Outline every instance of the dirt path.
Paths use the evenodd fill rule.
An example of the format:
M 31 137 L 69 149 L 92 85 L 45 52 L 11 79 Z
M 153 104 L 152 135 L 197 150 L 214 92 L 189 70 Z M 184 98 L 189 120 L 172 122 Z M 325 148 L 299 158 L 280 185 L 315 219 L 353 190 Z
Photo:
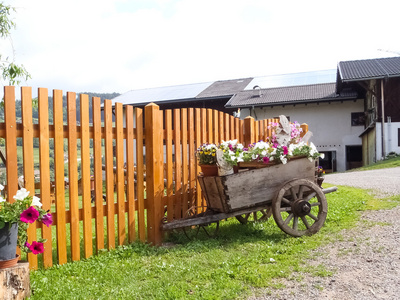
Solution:
M 308 262 L 312 265 L 324 265 L 326 269 L 333 272 L 333 276 L 323 277 L 313 277 L 302 274 L 296 274 L 304 276 L 301 281 L 289 280 L 283 280 L 286 288 L 277 290 L 271 289 L 263 291 L 263 296 L 251 297 L 250 299 L 355 299 L 400 299 L 400 207 L 391 210 L 371 211 L 364 212 L 358 225 L 354 228 L 342 232 L 343 239 L 334 243 L 318 249 L 313 252 L 314 259 Z M 371 189 L 376 195 L 391 195 L 400 193 L 400 168 L 369 171 L 365 174 L 353 173 L 334 174 L 331 179 L 328 175 L 326 181 L 335 184 L 342 184 Z

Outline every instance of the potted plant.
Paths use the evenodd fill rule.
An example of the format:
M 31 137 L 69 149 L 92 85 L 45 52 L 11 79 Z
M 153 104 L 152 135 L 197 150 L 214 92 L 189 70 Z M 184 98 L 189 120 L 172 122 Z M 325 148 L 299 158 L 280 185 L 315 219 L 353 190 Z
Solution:
M 216 155 L 217 147 L 215 144 L 211 144 L 205 143 L 198 148 L 196 152 L 196 155 L 198 159 L 198 163 L 202 170 L 203 176 L 216 176 L 218 175 L 218 171 Z
M 16 254 L 17 244 L 23 252 L 36 254 L 43 253 L 44 249 L 43 243 L 47 240 L 40 239 L 29 244 L 27 241 L 27 231 L 29 224 L 38 220 L 47 226 L 52 225 L 52 216 L 50 212 L 42 209 L 42 205 L 39 198 L 34 196 L 29 196 L 29 192 L 25 188 L 21 188 L 12 199 L 16 200 L 12 203 L 8 202 L 0 196 L 0 269 L 2 264 L 6 267 L 10 267 L 16 264 L 19 258 Z M 0 191 L 4 188 L 1 184 L 0 186 Z

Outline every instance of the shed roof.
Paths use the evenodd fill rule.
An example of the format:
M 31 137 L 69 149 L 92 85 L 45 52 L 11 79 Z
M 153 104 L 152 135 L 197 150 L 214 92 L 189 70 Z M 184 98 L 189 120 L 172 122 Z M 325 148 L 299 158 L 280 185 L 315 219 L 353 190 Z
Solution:
M 325 83 L 321 84 L 316 84 L 284 87 L 256 90 L 258 91 L 243 91 L 237 94 L 228 101 L 225 107 L 239 107 L 262 106 L 268 106 L 305 103 L 327 101 L 337 101 L 357 99 L 358 94 L 351 90 L 344 90 L 338 95 L 335 90 L 336 84 L 334 83 Z M 261 96 L 257 93 L 261 91 Z
M 391 57 L 387 58 L 383 58 L 360 60 L 349 61 L 345 61 L 339 62 L 338 67 L 338 75 L 342 82 L 346 82 L 363 80 L 368 79 L 379 79 L 387 77 L 400 77 L 400 57 Z

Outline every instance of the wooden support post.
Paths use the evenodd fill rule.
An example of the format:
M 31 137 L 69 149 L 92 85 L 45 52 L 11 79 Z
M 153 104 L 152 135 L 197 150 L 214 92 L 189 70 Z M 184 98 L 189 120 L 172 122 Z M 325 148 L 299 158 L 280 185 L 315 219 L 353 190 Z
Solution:
M 248 147 L 248 145 L 254 142 L 255 142 L 254 137 L 255 130 L 254 127 L 254 118 L 250 116 L 249 116 L 244 119 L 244 146 L 247 147 Z
M 146 177 L 147 199 L 148 204 L 147 215 L 148 241 L 154 245 L 160 245 L 162 241 L 161 221 L 164 208 L 162 204 L 162 197 L 164 193 L 163 166 L 163 130 L 162 123 L 163 117 L 157 105 L 152 102 L 145 107 L 145 138 L 146 152 Z
M 16 266 L 4 269 L 0 269 L 0 282 L 1 286 L 0 291 L 0 299 L 6 300 L 17 299 L 24 299 L 30 296 L 30 291 L 29 262 L 19 262 Z

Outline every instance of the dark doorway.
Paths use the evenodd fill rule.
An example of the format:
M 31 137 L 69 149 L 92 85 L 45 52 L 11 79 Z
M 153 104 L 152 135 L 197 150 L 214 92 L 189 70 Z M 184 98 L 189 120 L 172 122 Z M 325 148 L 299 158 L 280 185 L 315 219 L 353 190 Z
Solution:
M 320 166 L 324 169 L 326 173 L 330 173 L 335 172 L 337 171 L 336 164 L 336 151 L 321 151 L 320 153 L 324 154 L 324 158 L 319 158 L 319 166 Z
M 362 146 L 346 146 L 346 170 L 362 167 L 363 164 L 362 159 Z

